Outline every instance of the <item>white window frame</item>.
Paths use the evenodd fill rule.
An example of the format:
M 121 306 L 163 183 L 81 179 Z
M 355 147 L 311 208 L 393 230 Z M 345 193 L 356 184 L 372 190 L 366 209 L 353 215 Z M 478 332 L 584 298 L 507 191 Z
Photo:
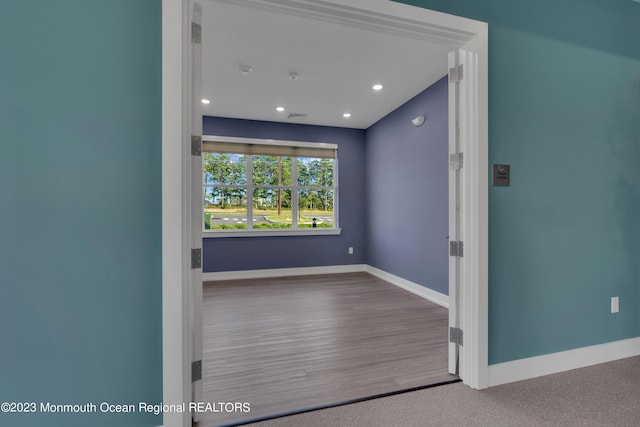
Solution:
M 203 238 L 251 237 L 266 236 L 302 236 L 335 235 L 342 234 L 339 225 L 339 176 L 337 151 L 339 145 L 331 143 L 282 140 L 234 137 L 208 135 L 203 135 L 202 139 L 203 145 L 207 142 L 219 142 L 241 144 L 264 145 L 327 149 L 336 151 L 336 156 L 334 162 L 333 181 L 334 201 L 334 228 L 301 228 L 279 229 L 253 229 L 251 220 L 253 216 L 251 198 L 254 187 L 253 183 L 249 181 L 251 177 L 251 167 L 252 163 L 251 156 L 248 157 L 247 168 L 247 229 L 209 230 L 203 228 Z M 292 180 L 291 184 L 292 194 L 292 216 L 296 214 L 298 208 L 298 190 L 305 187 L 298 186 L 297 177 L 297 162 L 292 162 Z M 206 184 L 203 178 L 203 199 L 205 188 L 212 186 Z M 202 223 L 204 228 L 204 209 L 202 215 Z

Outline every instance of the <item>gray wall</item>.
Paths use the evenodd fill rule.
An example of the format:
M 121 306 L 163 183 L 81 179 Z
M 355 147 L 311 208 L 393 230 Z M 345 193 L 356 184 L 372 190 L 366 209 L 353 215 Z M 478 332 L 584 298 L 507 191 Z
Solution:
M 448 168 L 448 96 L 447 79 L 443 78 L 365 131 L 349 129 L 208 117 L 204 117 L 204 133 L 211 135 L 331 142 L 339 144 L 340 196 L 340 225 L 343 231 L 341 236 L 214 238 L 203 239 L 205 272 L 299 267 L 365 263 L 448 295 Z M 427 115 L 427 120 L 422 127 L 414 127 L 409 120 L 419 114 Z M 355 255 L 347 255 L 347 246 L 355 246 Z
M 448 172 L 448 85 L 445 77 L 381 120 L 367 130 L 366 192 L 367 196 L 367 211 L 366 233 L 367 245 L 366 262 L 372 266 L 443 293 L 448 294 Z M 425 122 L 421 127 L 415 127 L 410 120 L 419 114 L 428 116 Z
M 335 143 L 339 145 L 339 198 L 341 235 L 280 237 L 203 238 L 203 271 L 208 272 L 284 268 L 356 264 L 364 264 L 364 219 L 365 213 L 364 190 L 365 134 L 363 130 L 222 118 L 204 117 L 203 133 L 207 135 L 227 136 Z M 354 247 L 354 254 L 349 256 L 348 251 L 349 246 Z

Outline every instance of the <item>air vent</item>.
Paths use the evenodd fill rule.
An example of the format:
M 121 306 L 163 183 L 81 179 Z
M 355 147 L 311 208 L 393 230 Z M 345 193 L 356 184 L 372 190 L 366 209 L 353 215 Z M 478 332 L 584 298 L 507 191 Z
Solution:
M 288 116 L 289 119 L 302 120 L 306 119 L 308 116 L 308 114 L 306 113 L 290 113 Z

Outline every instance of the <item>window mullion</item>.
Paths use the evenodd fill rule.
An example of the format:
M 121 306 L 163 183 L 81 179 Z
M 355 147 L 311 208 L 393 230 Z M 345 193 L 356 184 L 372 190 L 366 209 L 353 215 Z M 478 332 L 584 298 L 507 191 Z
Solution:
M 247 229 L 253 229 L 253 166 L 253 159 L 251 155 L 246 155 L 247 177 Z
M 291 177 L 292 193 L 291 197 L 292 211 L 292 228 L 298 228 L 298 187 L 297 168 L 298 162 L 297 157 L 291 157 Z
M 333 195 L 334 199 L 333 204 L 333 221 L 334 227 L 339 228 L 339 197 L 338 193 L 339 189 L 338 188 L 339 182 L 338 175 L 339 171 L 338 166 L 338 159 L 337 154 L 334 159 L 333 166 L 333 181 L 332 179 Z

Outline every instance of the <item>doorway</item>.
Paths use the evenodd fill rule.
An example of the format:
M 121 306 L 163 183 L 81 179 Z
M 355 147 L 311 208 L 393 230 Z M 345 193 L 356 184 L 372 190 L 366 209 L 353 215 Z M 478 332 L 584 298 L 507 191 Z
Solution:
M 486 67 L 487 53 L 486 24 L 384 1 L 353 1 L 327 2 L 313 5 L 313 13 L 350 21 L 357 20 L 367 25 L 380 26 L 382 16 L 382 28 L 393 28 L 397 31 L 419 32 L 437 40 L 455 40 L 459 46 L 474 54 L 477 61 L 469 60 L 465 75 L 470 77 L 470 88 L 463 90 L 465 96 L 459 127 L 465 155 L 465 172 L 462 176 L 463 235 L 465 239 L 465 257 L 461 266 L 462 284 L 460 288 L 460 325 L 466 335 L 461 354 L 460 372 L 463 382 L 475 388 L 486 388 L 486 232 L 487 164 Z M 176 90 L 175 80 L 181 81 L 180 89 L 189 78 L 170 61 L 183 57 L 186 29 L 189 23 L 184 17 L 190 2 L 164 0 L 163 5 L 165 20 L 163 35 L 164 54 L 163 149 L 163 174 L 164 216 L 182 222 L 183 215 L 172 203 L 184 199 L 187 163 L 166 156 L 179 152 L 182 159 L 185 154 L 182 147 L 176 147 L 175 140 L 185 140 L 188 134 L 184 132 L 186 119 L 181 107 L 184 103 L 182 90 Z M 177 347 L 171 344 L 182 343 L 188 329 L 189 309 L 184 303 L 188 296 L 179 284 L 184 282 L 185 249 L 183 236 L 175 230 L 175 222 L 166 221 L 163 237 L 163 257 L 165 264 L 163 291 L 163 320 L 165 340 L 164 377 L 165 402 L 189 400 L 190 385 L 188 355 L 182 344 Z M 287 3 L 301 10 L 311 10 L 309 2 L 298 1 Z M 185 417 L 175 416 L 176 422 L 185 422 Z M 172 19 L 171 13 L 178 13 L 181 19 Z M 183 40 L 182 47 L 176 42 L 176 38 Z M 280 2 L 262 2 L 272 6 Z M 164 419 L 172 419 L 172 414 L 166 414 Z M 178 105 L 170 104 L 171 98 Z

